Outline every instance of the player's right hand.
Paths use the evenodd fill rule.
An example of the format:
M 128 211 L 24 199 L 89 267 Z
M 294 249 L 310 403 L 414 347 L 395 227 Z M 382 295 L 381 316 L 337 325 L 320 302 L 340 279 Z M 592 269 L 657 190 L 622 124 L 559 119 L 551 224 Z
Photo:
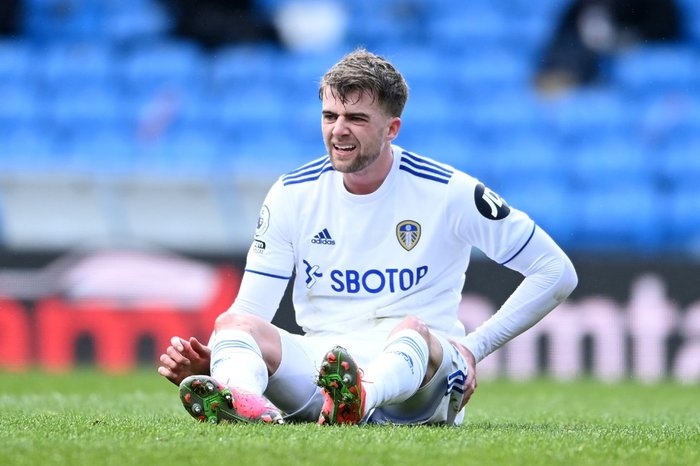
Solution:
M 159 358 L 160 362 L 158 369 L 158 373 L 176 385 L 179 385 L 182 380 L 191 375 L 209 375 L 209 370 L 211 350 L 200 342 L 195 337 L 191 337 L 187 340 L 175 336 L 171 338 L 171 344 Z
M 476 367 L 476 361 L 474 356 L 470 350 L 460 343 L 454 340 L 449 340 L 463 356 L 467 364 L 467 377 L 464 386 L 463 398 L 461 408 L 464 408 L 477 388 Z

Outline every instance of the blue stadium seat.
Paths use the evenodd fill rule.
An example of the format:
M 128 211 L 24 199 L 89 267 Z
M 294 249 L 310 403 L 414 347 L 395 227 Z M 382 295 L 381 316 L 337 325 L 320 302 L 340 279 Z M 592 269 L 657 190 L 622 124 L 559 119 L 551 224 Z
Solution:
M 503 0 L 498 2 L 498 6 L 513 17 L 518 18 L 529 15 L 542 17 L 553 27 L 560 12 L 571 3 L 569 0 L 542 0 L 535 2 L 528 0 Z
M 447 73 L 450 63 L 446 61 L 443 54 L 433 48 L 427 47 L 407 47 L 403 46 L 390 54 L 389 58 L 401 72 L 406 80 L 410 89 L 420 89 L 411 95 L 410 99 L 417 98 L 427 87 L 442 87 L 441 91 L 444 90 L 444 85 L 447 81 Z
M 174 40 L 143 44 L 125 55 L 120 65 L 122 81 L 128 92 L 137 95 L 151 94 L 166 88 L 181 89 L 186 89 L 193 92 L 205 86 L 206 70 L 207 63 L 202 53 L 197 46 L 189 42 Z
M 561 137 L 589 140 L 593 137 L 597 139 L 615 136 L 629 129 L 638 113 L 635 105 L 614 90 L 608 89 L 581 89 L 570 93 L 565 96 L 546 102 L 542 107 L 542 116 Z
M 696 184 L 680 186 L 672 190 L 664 205 L 665 215 L 663 224 L 665 227 L 667 243 L 666 248 L 673 251 L 680 251 L 700 245 L 700 211 L 700 187 Z
M 619 56 L 612 68 L 613 88 L 577 90 L 560 101 L 545 103 L 530 88 L 533 65 L 567 0 L 474 0 L 458 4 L 451 0 L 357 0 L 348 11 L 351 22 L 346 47 L 359 42 L 387 56 L 404 73 L 412 90 L 397 145 L 467 171 L 503 196 L 512 206 L 524 210 L 562 245 L 579 250 L 657 251 L 665 239 L 669 249 L 688 248 L 700 241 L 700 190 L 700 92 L 700 2 L 682 0 L 691 44 L 647 47 Z M 275 177 L 325 153 L 320 132 L 320 104 L 315 96 L 319 78 L 344 53 L 343 49 L 315 55 L 296 55 L 269 45 L 246 44 L 224 47 L 207 56 L 192 43 L 165 37 L 173 24 L 157 0 L 27 0 L 25 22 L 26 40 L 0 40 L 0 173 L 28 173 L 69 171 L 107 177 L 196 177 L 202 181 L 217 177 L 246 176 Z M 256 0 L 269 12 L 284 0 Z M 37 50 L 35 43 L 44 41 L 49 47 Z
M 135 45 L 161 40 L 174 26 L 174 18 L 166 12 L 164 5 L 160 2 L 152 0 L 124 0 L 105 2 L 101 20 L 101 35 L 106 41 L 119 45 Z
M 10 85 L 4 85 L 0 84 L 0 135 L 17 128 L 16 127 L 34 123 L 39 120 L 42 114 L 43 106 L 41 101 L 35 90 L 18 82 Z
M 534 64 L 539 59 L 551 36 L 555 22 L 554 18 L 550 16 L 550 12 L 546 11 L 538 13 L 536 6 L 547 2 L 533 2 L 527 1 L 528 6 L 522 9 L 515 11 L 509 9 L 508 14 L 513 17 L 517 17 L 517 21 L 509 20 L 506 35 L 506 46 L 512 51 L 519 54 L 522 58 L 529 59 Z
M 687 19 L 686 25 L 688 38 L 689 41 L 697 46 L 700 45 L 700 15 L 696 15 Z
M 660 174 L 664 177 L 665 183 L 675 189 L 684 189 L 700 186 L 700 135 L 696 134 L 689 138 L 677 139 L 668 144 L 658 151 L 656 163 L 659 169 Z
M 215 112 L 222 128 L 226 131 L 231 131 L 244 137 L 257 138 L 256 132 L 265 128 L 285 126 L 289 124 L 290 107 L 286 100 L 290 97 L 277 89 L 252 83 L 247 86 L 234 89 L 227 94 L 220 97 L 219 104 L 211 110 Z
M 93 42 L 72 42 L 50 44 L 42 54 L 42 60 L 36 64 L 38 68 L 36 72 L 43 83 L 53 92 L 65 89 L 79 89 L 86 87 L 111 86 L 116 74 L 116 57 L 111 46 L 107 43 Z
M 488 140 L 497 140 L 502 138 L 504 134 L 509 134 L 508 138 L 518 134 L 528 133 L 539 134 L 543 124 L 541 107 L 536 97 L 530 92 L 526 90 L 518 91 L 513 90 L 509 92 L 484 95 L 480 97 L 475 97 L 473 101 L 466 101 L 462 103 L 467 109 L 459 115 L 465 125 Z
M 380 2 L 365 0 L 357 0 L 352 2 L 352 8 L 346 8 L 348 15 L 348 26 L 345 40 L 346 44 L 361 44 L 372 50 L 378 51 L 388 56 L 401 51 L 406 47 L 420 45 L 428 38 L 423 22 L 424 15 L 432 10 L 434 6 L 426 7 L 422 1 L 387 0 Z
M 700 43 L 700 4 L 695 0 L 678 0 L 678 3 L 682 10 L 687 41 L 697 47 Z
M 548 233 L 563 247 L 568 247 L 572 242 L 578 207 L 577 204 L 578 198 L 565 180 L 554 178 L 547 180 L 543 178 L 530 180 L 515 175 L 497 185 L 491 186 L 509 205 L 526 213 L 543 229 Z
M 116 90 L 107 86 L 100 86 L 96 87 L 88 87 L 77 89 L 62 89 L 48 99 L 45 109 L 47 119 L 54 127 L 67 130 L 88 132 L 105 128 L 122 126 L 128 123 L 129 117 L 124 107 L 123 102 Z
M 214 93 L 231 93 L 241 86 L 250 84 L 254 75 L 254 81 L 262 85 L 272 85 L 280 80 L 277 63 L 284 54 L 277 48 L 265 45 L 254 45 L 239 45 L 223 47 L 217 50 L 211 57 L 208 69 L 208 84 Z
M 262 11 L 270 13 L 274 13 L 274 12 L 278 7 L 283 6 L 286 2 L 286 0 L 253 0 L 253 4 Z
M 529 87 L 533 70 L 533 64 L 531 59 L 514 53 L 503 47 L 480 47 L 478 52 L 466 55 L 458 60 L 451 59 L 451 66 L 446 67 L 457 81 L 463 93 L 483 96 L 521 90 Z M 445 66 L 440 70 L 444 74 Z
M 328 51 L 305 53 L 282 54 L 279 58 L 273 59 L 274 74 L 275 80 L 274 85 L 279 86 L 284 86 L 294 95 L 299 92 L 311 94 L 314 101 L 317 94 L 317 91 L 321 78 L 330 67 L 338 61 L 339 57 L 344 55 L 345 51 L 332 49 Z
M 454 121 L 454 117 L 452 113 L 454 109 L 453 101 L 445 91 L 439 87 L 431 87 L 423 86 L 412 95 L 409 96 L 409 102 L 406 107 L 402 116 L 403 123 L 407 130 L 411 126 L 410 131 L 423 131 L 425 126 L 429 128 L 437 125 L 446 124 L 450 121 Z
M 60 161 L 56 161 L 53 135 L 42 126 L 26 126 L 5 134 L 0 140 L 0 171 L 6 174 L 11 173 L 23 173 L 27 174 L 51 172 L 61 167 Z
M 550 139 L 533 135 L 515 135 L 484 147 L 484 156 L 491 168 L 494 178 L 502 181 L 504 185 L 512 184 L 519 187 L 523 184 L 535 183 L 539 185 L 545 185 L 549 182 L 562 182 L 566 177 L 566 167 L 569 160 L 563 148 Z
M 673 45 L 644 46 L 617 57 L 613 63 L 612 76 L 614 84 L 626 90 L 641 94 L 653 93 L 669 89 L 698 89 L 700 85 L 700 54 L 696 47 Z
M 137 141 L 136 145 L 137 155 L 135 159 L 135 170 L 140 173 L 176 178 L 208 178 L 217 172 L 216 162 L 221 150 L 220 142 L 221 136 L 211 131 L 207 132 L 200 129 L 195 131 L 183 129 L 150 141 L 146 140 Z
M 579 196 L 574 205 L 575 217 L 573 244 L 582 249 L 641 254 L 656 251 L 660 248 L 663 231 L 662 221 L 664 206 L 663 199 L 654 187 L 633 183 L 631 184 L 620 184 L 604 187 L 592 187 L 578 192 Z
M 472 47 L 489 47 L 505 40 L 508 29 L 508 18 L 509 14 L 505 14 L 487 2 L 463 2 L 453 3 L 449 7 L 429 9 L 432 13 L 426 20 L 425 28 L 427 36 L 435 47 L 446 50 L 461 49 Z
M 484 152 L 480 150 L 481 146 L 470 137 L 466 131 L 460 131 L 459 124 L 455 122 L 451 123 L 443 121 L 431 123 L 425 122 L 415 126 L 410 122 L 404 124 L 400 133 L 395 143 L 408 151 L 434 159 L 439 162 L 447 164 L 464 171 L 477 178 L 488 180 L 492 179 L 492 171 L 490 165 L 484 162 Z
M 100 10 L 99 2 L 95 2 L 79 0 L 26 0 L 24 4 L 23 19 L 23 29 L 28 36 L 39 41 L 63 41 L 90 40 L 100 36 L 101 31 Z
M 0 85 L 10 85 L 15 84 L 28 85 L 34 82 L 34 70 L 38 60 L 38 56 L 34 48 L 30 45 L 28 41 L 3 39 L 5 40 L 0 40 Z
M 281 174 L 294 170 L 309 161 L 322 156 L 325 152 L 319 142 L 312 144 L 301 140 L 286 128 L 270 126 L 271 127 L 261 127 L 252 137 L 243 137 L 227 134 L 221 146 L 223 150 L 219 155 L 216 163 L 221 172 L 234 174 L 238 177 L 265 177 L 273 180 Z
M 672 141 L 685 140 L 700 133 L 700 92 L 693 92 L 689 90 L 682 92 L 674 92 L 650 96 L 642 101 L 638 109 L 638 120 L 639 126 L 638 130 L 641 136 L 651 141 Z
M 220 126 L 217 113 L 220 101 L 205 94 L 188 92 L 188 89 L 164 89 L 152 94 L 144 94 L 130 95 L 125 98 L 124 105 L 133 117 L 134 123 L 145 131 L 163 132 L 196 129 L 204 131 Z
M 124 128 L 106 127 L 95 131 L 87 132 L 76 132 L 70 135 L 64 143 L 65 147 L 66 164 L 71 171 L 107 177 L 128 175 L 132 176 L 136 173 L 135 168 L 135 162 L 137 153 L 135 133 Z
M 647 189 L 655 183 L 656 179 L 654 155 L 644 146 L 638 142 L 621 137 L 610 138 L 610 139 L 586 143 L 571 147 L 567 156 L 571 179 L 579 186 L 590 188 L 597 188 L 605 189 L 612 188 L 620 184 L 638 186 L 642 189 Z

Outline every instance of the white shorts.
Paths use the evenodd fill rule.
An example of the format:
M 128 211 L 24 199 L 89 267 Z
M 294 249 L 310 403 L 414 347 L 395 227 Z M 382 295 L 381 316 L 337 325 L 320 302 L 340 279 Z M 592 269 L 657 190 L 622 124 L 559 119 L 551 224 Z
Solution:
M 279 369 L 270 377 L 265 396 L 287 414 L 286 419 L 292 422 L 314 422 L 318 420 L 323 401 L 320 389 L 315 382 L 321 362 L 328 351 L 336 345 L 341 345 L 349 351 L 360 367 L 366 366 L 372 359 L 382 352 L 386 343 L 384 335 L 366 335 L 304 336 L 292 334 L 280 329 L 282 348 L 282 357 Z M 432 379 L 412 396 L 401 403 L 376 408 L 367 418 L 367 423 L 418 424 L 437 424 L 460 425 L 464 417 L 461 407 L 468 368 L 467 364 L 460 352 L 445 338 L 434 333 L 443 348 L 443 361 Z

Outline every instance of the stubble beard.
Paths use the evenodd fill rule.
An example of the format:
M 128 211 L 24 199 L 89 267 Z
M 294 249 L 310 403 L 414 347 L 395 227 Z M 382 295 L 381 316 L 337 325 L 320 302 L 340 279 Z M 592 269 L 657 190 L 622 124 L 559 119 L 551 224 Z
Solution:
M 339 161 L 334 155 L 331 155 L 331 162 L 335 170 L 342 173 L 355 173 L 363 170 L 370 166 L 375 161 L 379 158 L 379 151 L 371 155 L 367 155 L 361 153 L 353 159 L 347 163 L 343 161 Z

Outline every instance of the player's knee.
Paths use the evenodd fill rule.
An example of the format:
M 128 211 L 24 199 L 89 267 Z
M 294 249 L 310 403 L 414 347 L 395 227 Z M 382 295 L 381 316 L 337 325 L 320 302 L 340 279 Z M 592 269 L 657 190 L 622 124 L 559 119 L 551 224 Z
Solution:
M 262 321 L 262 320 L 255 316 L 249 315 L 243 315 L 230 312 L 224 312 L 216 318 L 214 327 L 215 331 L 230 330 L 240 330 L 252 334 L 258 327 Z
M 404 318 L 394 329 L 393 333 L 406 329 L 416 330 L 427 342 L 430 338 L 430 332 L 428 327 L 423 320 L 415 316 L 411 315 Z

